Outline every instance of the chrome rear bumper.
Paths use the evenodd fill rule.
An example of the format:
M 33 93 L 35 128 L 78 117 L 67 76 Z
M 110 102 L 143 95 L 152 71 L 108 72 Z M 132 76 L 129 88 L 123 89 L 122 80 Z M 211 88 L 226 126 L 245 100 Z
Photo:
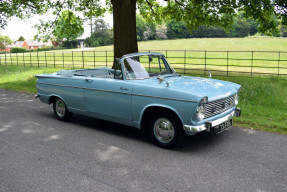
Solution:
M 234 111 L 225 116 L 210 122 L 207 122 L 203 124 L 198 126 L 184 125 L 183 127 L 187 134 L 189 135 L 193 135 L 200 132 L 205 131 L 206 131 L 210 132 L 212 128 L 213 128 L 221 124 L 226 121 L 233 118 L 234 116 L 239 117 L 241 114 L 241 110 L 240 108 L 236 108 Z

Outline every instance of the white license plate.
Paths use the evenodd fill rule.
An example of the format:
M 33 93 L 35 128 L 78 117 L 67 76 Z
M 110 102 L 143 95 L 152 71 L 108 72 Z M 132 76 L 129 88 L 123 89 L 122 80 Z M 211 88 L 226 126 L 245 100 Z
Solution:
M 218 133 L 220 133 L 224 131 L 232 126 L 232 119 L 231 119 L 217 126 L 220 127 L 218 129 Z

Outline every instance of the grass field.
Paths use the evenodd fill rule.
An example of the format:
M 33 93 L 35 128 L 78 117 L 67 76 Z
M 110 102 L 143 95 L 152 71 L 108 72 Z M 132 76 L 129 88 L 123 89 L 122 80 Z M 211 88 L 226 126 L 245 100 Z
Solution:
M 287 38 L 259 37 L 251 37 L 247 38 L 196 38 L 186 39 L 166 40 L 144 41 L 138 43 L 139 50 L 198 50 L 205 51 L 203 50 L 212 51 L 216 50 L 227 51 L 287 51 Z M 95 48 L 96 51 L 113 51 L 113 46 L 104 46 Z
M 213 74 L 227 76 L 263 76 L 269 73 L 282 76 L 287 74 L 287 38 L 212 38 L 171 40 L 151 41 L 139 42 L 139 51 L 152 51 L 161 52 L 166 55 L 169 61 L 178 72 L 185 74 L 197 74 L 201 75 L 206 74 L 206 71 L 211 70 Z M 0 55 L 0 65 L 52 67 L 61 68 L 91 68 L 103 66 L 112 67 L 113 59 L 113 46 L 98 47 L 93 50 L 80 51 L 82 49 L 72 50 L 59 50 L 55 51 L 26 53 Z
M 286 91 L 287 83 L 286 79 L 274 78 L 258 78 L 236 77 L 218 77 L 218 78 L 241 84 L 242 88 L 240 94 L 240 101 L 239 106 L 242 110 L 242 117 L 234 119 L 235 125 L 267 131 L 287 134 L 287 89 Z M 36 94 L 36 81 L 35 74 L 50 73 L 60 70 L 62 68 L 38 68 L 32 67 L 0 66 L 0 88 L 12 90 L 22 91 Z

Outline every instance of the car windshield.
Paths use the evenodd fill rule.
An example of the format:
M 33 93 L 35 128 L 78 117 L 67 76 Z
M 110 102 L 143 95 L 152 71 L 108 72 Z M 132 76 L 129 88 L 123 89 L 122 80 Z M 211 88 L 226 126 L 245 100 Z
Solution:
M 137 56 L 129 57 L 124 59 L 124 66 L 125 74 L 127 79 L 144 79 L 149 78 L 155 76 L 171 74 L 175 73 L 174 69 L 172 69 L 166 60 L 163 55 L 140 55 L 142 56 Z

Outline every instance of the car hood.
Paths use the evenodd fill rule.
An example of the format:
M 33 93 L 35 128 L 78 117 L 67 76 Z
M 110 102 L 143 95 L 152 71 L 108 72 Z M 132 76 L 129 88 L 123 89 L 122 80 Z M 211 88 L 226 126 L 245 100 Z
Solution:
M 238 92 L 238 91 L 241 86 L 237 84 L 225 81 L 208 78 L 194 77 L 182 76 L 176 75 L 178 76 L 164 76 L 165 81 L 169 83 L 169 87 L 164 81 L 160 84 L 158 79 L 156 77 L 142 80 L 138 80 L 134 81 L 135 85 L 133 89 L 133 94 L 138 95 L 147 95 L 156 97 L 169 98 L 179 100 L 198 102 L 204 97 L 206 96 L 208 97 L 208 101 L 212 101 L 228 97 Z
M 195 77 L 179 76 L 176 76 L 172 77 L 166 77 L 165 79 L 169 84 L 169 88 L 171 89 L 167 92 L 179 91 L 183 93 L 187 93 L 195 95 L 201 98 L 205 96 L 207 96 L 210 102 L 211 101 L 216 100 L 222 98 L 227 97 L 236 93 L 240 87 L 240 85 L 234 83 L 208 78 Z

